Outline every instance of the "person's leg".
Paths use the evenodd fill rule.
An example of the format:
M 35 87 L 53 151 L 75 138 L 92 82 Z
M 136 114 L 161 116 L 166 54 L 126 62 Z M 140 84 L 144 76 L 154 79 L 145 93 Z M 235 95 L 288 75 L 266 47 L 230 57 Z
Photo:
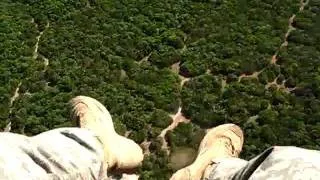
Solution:
M 33 164 L 44 169 L 47 174 L 47 177 L 54 179 L 103 179 L 107 177 L 107 172 L 108 164 L 104 161 L 105 157 L 102 144 L 97 137 L 95 133 L 89 130 L 75 127 L 70 127 L 66 128 L 59 128 L 44 132 L 32 137 L 27 137 L 30 141 L 29 145 L 23 146 L 19 142 L 19 147 L 24 153 L 31 157 Z M 46 179 L 45 176 L 39 179 Z
M 107 110 L 101 103 L 94 99 L 90 97 L 84 96 L 77 96 L 70 101 L 72 108 L 72 117 L 77 123 L 79 127 L 89 129 L 97 135 L 104 147 L 105 154 L 107 159 L 106 160 L 108 164 L 108 168 L 117 169 L 131 169 L 137 167 L 142 162 L 143 158 L 143 154 L 142 150 L 138 144 L 131 140 L 122 136 L 118 135 L 115 130 L 110 113 Z
M 320 152 L 315 150 L 310 150 L 296 147 L 292 146 L 275 146 L 267 149 L 249 161 L 245 161 L 240 159 L 234 158 L 213 159 L 213 163 L 212 168 L 206 168 L 209 173 L 204 179 L 209 180 L 243 180 L 278 179 L 283 180 L 288 179 L 292 180 L 305 179 L 312 179 L 316 180 L 320 179 Z
M 291 146 L 275 146 L 269 148 L 262 153 L 257 156 L 249 161 L 248 164 L 236 173 L 233 179 L 240 179 L 238 180 L 247 179 L 255 180 L 266 179 L 282 179 L 280 180 L 288 179 L 292 180 L 305 179 L 309 179 L 316 180 L 320 179 L 320 152 L 315 150 L 310 150 L 302 148 Z
M 213 159 L 219 160 L 225 158 L 234 158 L 238 156 L 242 149 L 243 141 L 243 133 L 241 129 L 237 125 L 231 124 L 224 124 L 209 130 L 206 135 L 203 139 L 200 145 L 197 158 L 192 164 L 176 172 L 171 178 L 171 180 L 189 180 L 187 179 L 197 180 L 201 179 L 204 175 L 207 176 L 211 173 L 208 172 L 213 169 L 212 166 L 209 166 L 212 162 Z
M 111 116 L 104 106 L 93 98 L 83 96 L 79 96 L 71 100 L 72 110 L 72 116 L 80 128 L 76 127 L 62 128 L 55 129 L 44 132 L 32 137 L 28 137 L 12 133 L 0 133 L 0 143 L 1 147 L 0 160 L 0 179 L 26 179 L 104 179 L 108 178 L 106 171 L 112 168 L 119 169 L 132 169 L 139 165 L 143 159 L 142 149 L 133 141 L 119 135 L 115 132 Z
M 171 180 L 198 180 L 202 178 L 206 180 L 245 180 L 249 179 L 253 180 L 268 179 L 316 179 L 314 180 L 320 179 L 320 151 L 306 149 L 290 146 L 277 146 L 269 148 L 249 161 L 242 160 L 237 157 L 242 149 L 243 137 L 242 131 L 238 126 L 230 124 L 225 124 L 209 130 L 207 134 L 202 141 L 200 146 L 198 155 L 194 163 L 189 166 L 178 171 L 171 177 Z

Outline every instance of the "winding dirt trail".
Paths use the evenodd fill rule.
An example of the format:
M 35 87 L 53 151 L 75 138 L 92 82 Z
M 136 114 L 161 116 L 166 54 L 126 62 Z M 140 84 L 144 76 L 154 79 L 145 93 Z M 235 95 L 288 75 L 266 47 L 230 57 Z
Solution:
M 247 123 L 256 123 L 256 121 L 259 117 L 259 115 L 256 115 L 252 116 L 248 118 Z
M 41 37 L 43 33 L 44 32 L 40 32 L 38 36 L 36 37 L 37 43 L 36 41 L 35 47 L 32 58 L 35 59 L 37 59 L 39 55 L 38 53 L 39 43 Z
M 22 82 L 20 81 L 15 90 L 13 95 L 10 99 L 9 106 L 9 118 L 12 113 L 13 109 L 13 107 L 14 103 L 19 96 L 20 95 L 19 92 L 20 88 L 22 84 Z M 4 132 L 10 132 L 11 130 L 11 122 L 10 117 L 9 119 L 8 117 L 9 121 L 4 130 Z
M 35 61 L 39 56 L 43 59 L 44 68 L 43 71 L 44 72 L 46 71 L 49 64 L 49 58 L 48 60 L 45 56 L 41 55 L 38 53 L 39 45 L 40 40 L 43 34 L 50 26 L 49 21 L 46 25 L 44 30 L 39 32 L 39 34 L 36 38 L 37 42 L 36 40 L 35 48 L 33 54 L 33 56 L 32 56 Z M 35 26 L 38 30 L 38 24 L 35 23 L 33 19 L 32 21 L 35 25 Z
M 180 123 L 187 123 L 191 122 L 191 120 L 186 118 L 182 113 L 181 100 L 180 98 L 180 105 L 176 114 L 172 115 L 170 115 L 172 122 L 169 126 L 162 130 L 159 136 L 157 136 L 161 138 L 162 146 L 161 148 L 166 151 L 169 156 L 170 153 L 170 149 L 169 151 L 168 143 L 165 138 L 167 132 L 169 131 L 173 131 L 179 124 Z M 191 80 L 191 78 L 183 77 L 185 76 L 180 75 L 180 67 L 181 63 L 179 60 L 179 62 L 172 64 L 171 67 L 172 72 L 173 72 L 179 76 L 180 82 L 180 86 L 181 90 L 183 88 L 185 83 Z M 227 85 L 226 80 L 222 80 L 221 85 L 222 85 L 221 90 L 221 91 L 225 91 L 224 90 Z M 206 74 L 211 74 L 211 73 L 210 69 L 207 69 L 205 73 Z M 181 50 L 185 51 L 186 50 L 186 46 L 183 46 L 185 47 Z
M 9 106 L 9 115 L 13 114 L 12 113 L 14 103 L 19 96 L 20 95 L 19 92 L 20 88 L 22 84 L 21 80 L 15 90 L 14 94 L 13 95 L 10 99 Z M 9 123 L 11 124 L 11 120 Z
M 46 72 L 47 71 L 49 64 L 49 60 L 45 57 L 43 57 L 44 63 L 44 69 L 41 71 Z
M 189 123 L 190 121 L 189 119 L 185 118 L 181 112 L 182 108 L 180 103 L 178 111 L 175 115 L 169 115 L 172 119 L 172 123 L 167 127 L 163 129 L 158 137 L 160 137 L 162 142 L 162 150 L 166 150 L 167 154 L 170 154 L 170 149 L 169 151 L 168 143 L 165 138 L 167 132 L 172 131 L 181 123 Z M 282 43 L 271 59 L 270 64 L 275 64 L 276 66 L 279 51 L 283 48 L 288 46 L 288 38 L 291 32 L 295 30 L 293 23 L 296 16 L 294 13 L 288 20 L 288 29 L 285 35 L 284 41 Z M 266 84 L 264 89 L 268 89 L 272 86 L 276 86 L 277 90 L 283 90 L 288 93 L 294 90 L 296 88 L 289 88 L 285 86 L 286 79 L 280 84 L 277 83 L 278 77 L 273 80 L 273 81 Z M 191 79 L 180 75 L 180 67 L 181 61 L 175 63 L 171 66 L 171 70 L 179 76 L 180 82 L 180 88 L 183 88 L 184 84 Z M 254 72 L 251 74 L 241 74 L 238 78 L 238 82 L 241 82 L 245 78 L 253 78 L 259 80 L 259 75 L 266 69 L 264 68 L 259 71 Z M 300 4 L 299 12 L 303 11 L 305 7 L 309 2 L 309 0 L 301 0 Z M 221 85 L 221 92 L 223 92 L 228 84 L 226 80 L 222 78 Z M 139 63 L 147 61 L 151 54 L 142 59 Z M 145 140 L 142 145 L 149 147 L 149 142 Z M 253 121 L 259 116 L 253 116 L 249 121 Z M 182 51 L 186 51 L 186 46 L 182 47 Z M 211 74 L 210 70 L 207 70 L 206 74 Z M 180 102 L 181 104 L 181 99 Z
M 4 132 L 10 132 L 11 130 L 11 120 L 6 126 L 3 131 Z
M 179 76 L 180 82 L 180 88 L 182 88 L 186 82 L 190 81 L 191 78 L 188 78 L 183 76 L 179 74 L 180 70 L 180 66 L 181 62 L 180 61 L 176 63 L 171 66 L 171 70 Z
M 296 17 L 296 14 L 294 14 L 289 18 L 288 23 L 288 29 L 285 35 L 283 43 L 280 46 L 278 50 L 272 57 L 270 63 L 270 64 L 277 65 L 278 58 L 279 52 L 280 50 L 288 46 L 288 38 L 293 31 L 297 29 L 294 27 L 293 26 L 294 21 Z M 280 85 L 277 83 L 279 77 L 278 75 L 272 82 L 270 82 L 265 85 L 265 89 L 269 89 L 270 87 L 275 86 L 277 90 L 282 90 L 285 92 L 289 93 L 294 90 L 296 89 L 296 87 L 290 88 L 286 87 L 285 84 L 287 80 L 283 80 Z M 300 0 L 300 3 L 299 12 L 302 12 L 308 4 L 309 2 L 309 0 Z
M 22 82 L 19 82 L 19 83 L 15 90 L 14 94 L 10 99 L 9 107 L 11 108 L 12 107 L 14 102 L 19 96 L 19 91 L 22 84 Z
M 222 94 L 225 90 L 227 86 L 227 82 L 226 79 L 222 79 L 221 82 L 221 92 Z
M 285 84 L 287 80 L 283 80 L 280 85 L 279 83 L 278 85 L 278 81 L 277 83 L 279 76 L 275 78 L 272 82 L 268 82 L 265 86 L 265 89 L 269 89 L 270 87 L 275 86 L 278 91 L 281 90 L 285 92 L 289 93 L 294 90 L 296 89 L 296 87 L 292 88 L 289 88 L 285 86 Z
M 272 57 L 270 63 L 270 64 L 274 64 L 277 65 L 278 55 L 280 50 L 283 48 L 288 46 L 288 38 L 290 35 L 292 31 L 296 30 L 297 29 L 293 27 L 293 23 L 296 17 L 296 14 L 294 14 L 289 18 L 288 23 L 288 29 L 285 35 L 283 43 L 280 46 L 278 50 Z M 309 0 L 300 0 L 300 3 L 299 12 L 302 12 L 305 8 L 305 6 L 307 6 L 309 2 Z
M 172 118 L 172 122 L 169 126 L 162 130 L 159 136 L 161 138 L 162 144 L 162 149 L 167 151 L 167 154 L 170 154 L 167 141 L 165 140 L 165 136 L 168 131 L 171 131 L 175 129 L 179 124 L 180 123 L 189 123 L 190 121 L 189 119 L 185 118 L 183 114 L 181 112 L 182 108 L 180 106 L 176 114 L 169 116 Z
M 144 140 L 140 145 L 142 148 L 145 156 L 146 154 L 148 156 L 150 153 L 149 146 L 150 148 L 151 141 L 147 141 L 147 139 L 144 139 Z
M 238 78 L 238 82 L 242 82 L 240 81 L 244 78 L 253 78 L 259 80 L 259 77 L 258 77 L 264 70 L 263 68 L 262 70 L 254 72 L 253 73 L 249 75 L 245 74 L 241 74 Z
M 278 56 L 281 49 L 287 47 L 289 42 L 288 43 L 288 38 L 293 31 L 297 29 L 292 26 L 296 17 L 296 14 L 294 14 L 289 18 L 288 23 L 288 29 L 285 35 L 284 39 L 282 43 L 278 49 L 272 57 L 270 61 L 270 64 L 277 65 Z M 296 87 L 292 88 L 289 88 L 285 86 L 285 84 L 286 80 L 282 81 L 281 84 L 279 84 L 277 83 L 279 76 L 272 81 L 273 82 L 269 82 L 265 85 L 265 89 L 269 89 L 270 87 L 275 86 L 277 90 L 282 90 L 288 93 L 289 93 L 297 88 Z M 238 81 L 239 83 L 244 78 L 254 78 L 258 80 L 259 80 L 259 77 L 258 77 L 264 70 L 263 68 L 262 70 L 255 72 L 250 75 L 243 74 L 239 76 Z M 303 1 L 305 0 L 300 0 L 300 3 L 299 12 L 302 12 L 305 8 L 306 4 L 307 6 L 309 2 L 309 0 Z
M 128 138 L 127 137 L 133 132 L 130 130 L 128 131 L 126 131 L 124 135 L 124 137 Z
M 176 114 L 172 115 L 172 113 L 170 116 L 172 120 L 172 122 L 169 126 L 162 130 L 159 136 L 157 136 L 161 138 L 162 145 L 161 148 L 166 151 L 169 156 L 170 153 L 170 149 L 169 151 L 168 143 L 165 138 L 167 132 L 169 131 L 173 131 L 179 124 L 180 123 L 184 122 L 185 123 L 189 123 L 190 121 L 189 119 L 185 118 L 183 114 L 182 115 L 181 98 L 180 101 L 180 105 Z M 174 73 L 178 75 L 180 80 L 180 88 L 182 89 L 185 83 L 191 79 L 192 78 L 187 78 L 179 74 L 180 70 L 180 66 L 181 62 L 180 61 L 176 63 L 175 62 L 172 66 L 171 64 L 171 69 Z M 186 49 L 186 45 L 183 49 L 185 50 Z
M 146 56 L 141 59 L 141 60 L 137 62 L 139 65 L 144 62 L 148 62 L 149 59 L 152 54 L 152 52 L 150 53 Z
M 49 64 L 49 60 L 42 55 L 39 55 L 38 51 L 39 47 L 39 43 L 42 36 L 45 30 L 49 28 L 49 23 L 47 23 L 44 30 L 39 32 L 39 34 L 40 35 L 36 36 L 36 42 L 34 46 L 34 50 L 32 54 L 32 59 L 35 60 L 40 56 L 41 56 L 44 62 L 44 67 L 43 72 L 45 72 L 46 71 Z M 14 103 L 19 96 L 20 96 L 19 91 L 22 84 L 22 81 L 20 81 L 18 85 L 15 90 L 15 91 L 13 95 L 10 99 L 9 106 L 9 116 L 12 114 L 13 108 Z M 11 122 L 9 117 L 9 122 L 5 129 L 6 132 L 9 132 L 11 129 Z M 36 23 L 35 22 L 33 18 L 32 18 L 30 22 L 34 24 L 34 25 L 38 30 L 38 24 Z

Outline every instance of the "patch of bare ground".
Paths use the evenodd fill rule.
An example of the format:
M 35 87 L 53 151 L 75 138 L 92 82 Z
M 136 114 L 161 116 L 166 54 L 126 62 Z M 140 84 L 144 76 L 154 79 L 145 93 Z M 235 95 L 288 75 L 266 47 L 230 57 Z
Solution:
M 289 88 L 285 86 L 285 84 L 286 80 L 284 80 L 280 83 L 282 84 L 278 84 L 278 82 L 277 82 L 279 77 L 276 77 L 272 82 L 268 82 L 265 86 L 265 89 L 268 89 L 273 86 L 273 87 L 277 88 L 275 89 L 279 91 L 280 90 L 281 90 L 285 92 L 289 93 L 294 90 L 296 89 L 296 87 L 292 88 Z

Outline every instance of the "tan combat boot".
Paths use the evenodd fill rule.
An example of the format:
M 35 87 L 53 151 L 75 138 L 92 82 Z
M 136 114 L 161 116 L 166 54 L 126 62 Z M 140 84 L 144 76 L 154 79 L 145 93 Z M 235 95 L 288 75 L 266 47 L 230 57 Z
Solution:
M 108 169 L 124 170 L 129 170 L 135 168 L 141 164 L 143 159 L 143 154 L 142 150 L 139 145 L 135 143 L 135 142 L 116 133 L 110 113 L 107 110 L 101 103 L 94 99 L 90 97 L 84 96 L 77 96 L 70 101 L 72 108 L 72 119 L 76 121 L 78 127 L 89 129 L 95 133 L 101 142 L 104 147 L 105 160 L 108 165 Z
M 211 129 L 207 131 L 207 133 L 201 142 L 196 160 L 190 165 L 176 172 L 171 178 L 171 180 L 200 180 L 206 172 L 208 167 L 212 161 L 212 159 L 218 158 L 237 157 L 242 150 L 243 140 L 243 133 L 240 127 L 234 124 L 224 124 Z

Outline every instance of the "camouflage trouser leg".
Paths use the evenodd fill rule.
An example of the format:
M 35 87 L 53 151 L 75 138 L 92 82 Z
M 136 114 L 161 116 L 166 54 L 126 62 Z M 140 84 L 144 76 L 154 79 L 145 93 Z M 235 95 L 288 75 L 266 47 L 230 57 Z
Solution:
M 240 159 L 235 158 L 221 159 L 214 159 L 209 173 L 205 177 L 204 179 L 211 180 L 254 180 L 277 179 L 281 180 L 306 179 L 312 179 L 316 180 L 320 179 L 320 151 L 310 150 L 290 146 L 286 147 L 275 146 L 268 149 L 253 159 L 249 161 L 245 161 Z
M 104 163 L 104 154 L 102 145 L 97 138 L 95 134 L 88 130 L 77 128 L 61 128 L 42 133 L 33 137 L 27 137 L 22 135 L 11 133 L 0 133 L 0 179 L 3 180 L 56 180 L 89 180 L 98 179 L 100 180 L 107 179 L 107 164 Z

